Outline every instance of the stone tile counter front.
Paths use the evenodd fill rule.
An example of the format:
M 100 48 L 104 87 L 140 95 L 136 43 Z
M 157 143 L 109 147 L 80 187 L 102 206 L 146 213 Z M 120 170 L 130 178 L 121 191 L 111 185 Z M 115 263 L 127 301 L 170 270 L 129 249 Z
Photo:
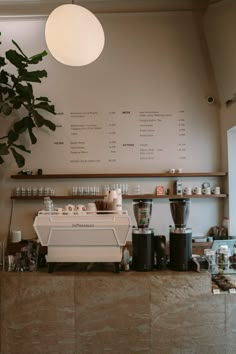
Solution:
M 145 273 L 139 272 L 123 272 L 116 274 L 109 272 L 57 272 L 50 274 L 41 272 L 25 273 L 1 273 L 0 277 L 1 295 L 1 310 L 0 314 L 1 326 L 1 354 L 101 354 L 105 353 L 120 354 L 134 353 L 147 354 L 211 354 L 216 353 L 235 354 L 236 340 L 236 295 L 231 294 L 215 295 L 211 294 L 211 276 L 207 273 L 182 272 L 164 271 L 160 272 L 154 271 Z

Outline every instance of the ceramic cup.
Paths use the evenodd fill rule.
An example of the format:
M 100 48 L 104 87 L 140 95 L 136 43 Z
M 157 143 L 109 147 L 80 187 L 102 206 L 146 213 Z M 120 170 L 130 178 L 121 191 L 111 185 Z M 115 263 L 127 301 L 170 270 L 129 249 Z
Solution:
M 63 208 L 59 207 L 55 209 L 56 211 L 57 212 L 61 214 L 63 212 Z
M 76 209 L 78 212 L 82 212 L 86 210 L 86 209 L 85 205 L 81 204 L 78 204 L 80 205 L 77 205 Z
M 220 187 L 218 186 L 213 188 L 212 189 L 212 193 L 215 194 L 220 194 Z
M 68 204 L 68 206 L 67 204 L 65 208 L 66 212 L 71 213 L 73 213 L 75 209 L 75 206 L 71 204 Z
M 185 187 L 183 191 L 184 194 L 187 195 L 191 195 L 192 193 L 192 188 L 190 187 Z
M 195 187 L 194 189 L 193 187 L 192 193 L 196 195 L 201 195 L 202 194 L 202 190 L 201 187 Z
M 204 188 L 202 189 L 202 193 L 206 195 L 210 195 L 211 193 L 211 188 L 209 187 Z

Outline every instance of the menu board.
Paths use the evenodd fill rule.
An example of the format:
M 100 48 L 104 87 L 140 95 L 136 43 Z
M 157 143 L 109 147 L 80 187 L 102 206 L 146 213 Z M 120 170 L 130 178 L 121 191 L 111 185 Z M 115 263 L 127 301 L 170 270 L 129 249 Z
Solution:
M 94 166 L 94 170 L 99 166 L 114 169 L 119 169 L 121 165 L 133 170 L 136 165 L 138 170 L 141 164 L 145 164 L 150 167 L 153 163 L 155 171 L 158 163 L 163 164 L 163 161 L 167 155 L 180 165 L 184 161 L 188 160 L 188 137 L 189 129 L 184 110 L 180 110 L 171 112 L 158 110 L 144 110 L 140 111 L 122 110 L 102 112 L 94 111 L 83 111 L 77 110 L 67 114 L 63 112 L 58 113 L 57 121 L 60 121 L 55 132 L 52 137 L 54 147 L 58 154 L 65 152 L 68 157 L 67 162 L 70 166 L 79 167 Z

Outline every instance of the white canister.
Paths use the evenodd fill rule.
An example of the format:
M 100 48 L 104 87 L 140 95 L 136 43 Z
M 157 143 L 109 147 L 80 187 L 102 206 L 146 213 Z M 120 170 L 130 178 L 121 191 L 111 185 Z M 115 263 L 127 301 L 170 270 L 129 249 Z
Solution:
M 11 242 L 16 243 L 20 242 L 21 240 L 21 231 L 19 230 L 13 230 L 11 236 Z
M 86 210 L 91 213 L 96 213 L 97 211 L 96 204 L 92 202 L 93 203 L 87 203 L 87 205 Z

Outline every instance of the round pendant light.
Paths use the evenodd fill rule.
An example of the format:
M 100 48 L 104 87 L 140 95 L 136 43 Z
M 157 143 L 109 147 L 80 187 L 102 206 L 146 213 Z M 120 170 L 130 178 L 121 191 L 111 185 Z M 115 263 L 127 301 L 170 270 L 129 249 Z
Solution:
M 78 5 L 71 4 L 67 4 L 58 7 L 51 12 L 46 23 L 45 32 L 46 43 L 51 54 L 61 63 L 72 66 L 83 66 L 91 63 L 98 58 L 102 51 L 104 46 L 105 40 L 104 32 L 102 27 L 96 16 L 86 9 Z

